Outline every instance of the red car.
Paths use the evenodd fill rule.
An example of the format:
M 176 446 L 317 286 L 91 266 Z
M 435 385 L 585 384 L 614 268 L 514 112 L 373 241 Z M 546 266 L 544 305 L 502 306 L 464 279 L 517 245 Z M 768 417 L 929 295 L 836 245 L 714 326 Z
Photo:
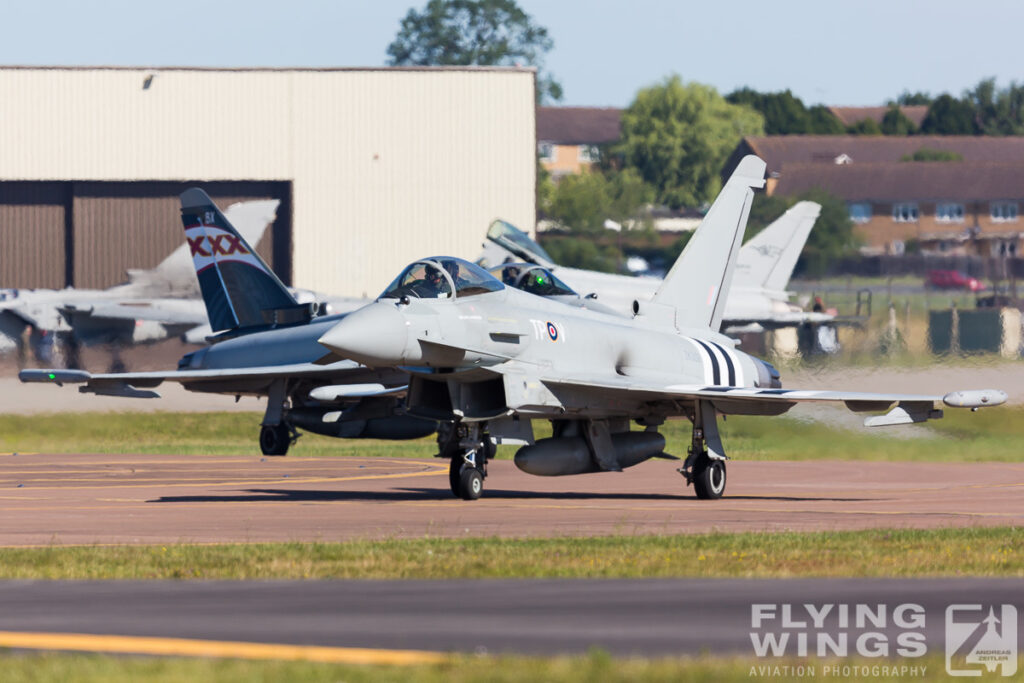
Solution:
M 986 289 L 986 286 L 976 278 L 968 276 L 958 271 L 952 270 L 931 270 L 926 281 L 926 286 L 933 288 L 944 289 L 956 289 L 967 290 L 971 292 L 977 292 Z

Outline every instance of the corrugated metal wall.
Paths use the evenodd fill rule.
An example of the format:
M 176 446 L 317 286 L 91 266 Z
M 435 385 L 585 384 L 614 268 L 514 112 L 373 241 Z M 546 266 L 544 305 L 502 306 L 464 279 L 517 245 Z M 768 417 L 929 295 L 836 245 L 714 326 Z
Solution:
M 534 71 L 526 69 L 211 70 L 183 69 L 0 68 L 0 180 L 153 181 L 291 181 L 292 261 L 274 265 L 280 271 L 291 265 L 293 285 L 341 295 L 376 294 L 408 260 L 439 251 L 475 259 L 490 220 L 500 216 L 528 230 L 535 224 L 535 172 Z M 124 241 L 125 233 L 104 226 L 114 219 L 132 221 L 164 211 L 155 204 L 94 204 L 82 198 L 74 207 L 92 218 L 80 228 L 90 239 L 75 234 L 77 284 L 108 282 L 114 272 L 123 272 L 129 254 L 121 244 L 108 257 L 88 250 L 101 242 Z M 84 276 L 89 261 L 96 263 L 96 275 Z
M 179 195 L 194 183 L 142 182 L 0 182 L 0 287 L 55 287 L 103 288 L 126 281 L 126 270 L 153 268 L 183 243 Z M 286 283 L 290 281 L 291 207 L 289 183 L 262 182 L 217 182 L 200 184 L 223 210 L 235 202 L 258 199 L 281 199 L 277 219 L 258 244 L 256 249 Z
M 153 268 L 183 242 L 179 196 L 190 183 L 139 182 L 135 183 L 74 183 L 73 227 L 74 285 L 81 288 L 102 288 L 124 281 L 128 268 Z M 222 209 L 235 202 L 256 199 L 285 199 L 287 184 L 283 183 L 210 183 L 201 185 Z M 274 233 L 288 230 L 288 218 L 279 211 L 279 218 L 257 246 L 257 250 L 271 267 L 275 267 Z M 288 282 L 287 253 L 278 260 L 286 266 L 278 274 Z
M 31 182 L 0 183 L 0 287 L 37 288 L 62 288 L 65 283 L 65 204 L 67 197 L 67 187 L 65 183 Z

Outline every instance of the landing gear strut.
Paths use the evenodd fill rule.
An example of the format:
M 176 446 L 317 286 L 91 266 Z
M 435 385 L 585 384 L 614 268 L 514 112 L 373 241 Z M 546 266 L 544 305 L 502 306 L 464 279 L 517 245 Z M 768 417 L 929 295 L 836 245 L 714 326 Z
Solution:
M 438 441 L 441 451 L 438 456 L 450 458 L 449 482 L 452 493 L 457 497 L 467 500 L 476 500 L 481 496 L 483 489 L 483 481 L 487 475 L 487 461 L 494 455 L 496 448 L 481 423 L 457 423 L 446 428 L 439 429 Z
M 697 498 L 707 500 L 720 499 L 724 493 L 727 478 L 726 471 L 726 456 L 718 433 L 715 409 L 709 401 L 697 401 L 693 421 L 692 441 L 684 465 L 678 470 L 686 479 L 688 485 L 692 483 Z

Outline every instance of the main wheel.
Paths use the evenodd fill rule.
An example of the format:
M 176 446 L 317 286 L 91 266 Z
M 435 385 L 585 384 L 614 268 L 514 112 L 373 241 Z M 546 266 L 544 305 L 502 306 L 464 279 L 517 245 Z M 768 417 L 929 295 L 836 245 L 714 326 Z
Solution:
M 460 474 L 460 489 L 459 494 L 463 500 L 478 500 L 483 490 L 483 477 L 480 469 L 469 467 L 465 467 Z
M 277 425 L 265 425 L 261 427 L 259 440 L 261 450 L 264 455 L 277 456 L 282 456 L 286 454 L 289 448 L 291 442 L 291 438 L 287 424 L 282 423 Z
M 695 467 L 693 475 L 693 483 L 696 495 L 700 499 L 721 499 L 726 486 L 726 468 L 724 460 L 716 459 L 710 459 L 705 456 L 700 459 Z

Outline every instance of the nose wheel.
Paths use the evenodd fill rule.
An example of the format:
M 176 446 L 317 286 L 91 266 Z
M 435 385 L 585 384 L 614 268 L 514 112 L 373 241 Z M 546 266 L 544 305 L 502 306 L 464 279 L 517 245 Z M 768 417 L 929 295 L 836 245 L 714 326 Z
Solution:
M 455 496 L 464 500 L 478 500 L 483 492 L 483 481 L 486 476 L 486 462 L 485 447 L 478 450 L 469 450 L 464 454 L 452 457 L 449 470 L 449 480 L 451 491 Z
M 457 441 L 459 450 L 450 456 L 449 479 L 450 489 L 455 496 L 464 500 L 478 500 L 482 494 L 483 482 L 487 475 L 487 462 L 494 454 L 496 449 L 488 434 L 474 425 Z M 450 438 L 446 439 L 449 449 L 454 451 L 455 439 Z M 457 429 L 461 431 L 465 427 L 461 424 Z

